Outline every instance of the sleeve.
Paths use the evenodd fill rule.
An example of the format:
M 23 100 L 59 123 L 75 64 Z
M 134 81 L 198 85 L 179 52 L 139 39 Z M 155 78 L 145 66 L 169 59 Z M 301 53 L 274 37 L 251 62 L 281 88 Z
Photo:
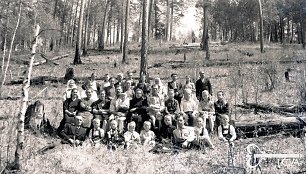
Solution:
M 67 135 L 69 132 L 69 131 L 71 128 L 69 124 L 66 124 L 64 128 L 60 133 L 59 136 L 66 141 L 67 141 L 71 138 Z
M 211 83 L 209 79 L 207 79 L 207 83 L 209 94 L 212 95 L 212 88 Z
M 237 137 L 236 132 L 234 126 L 230 125 L 230 133 L 232 136 L 233 137 L 229 140 L 231 141 L 235 140 Z

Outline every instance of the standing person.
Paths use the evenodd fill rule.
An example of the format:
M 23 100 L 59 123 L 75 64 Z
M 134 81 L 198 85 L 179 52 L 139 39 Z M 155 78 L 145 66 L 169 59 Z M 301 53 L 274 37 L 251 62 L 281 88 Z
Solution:
M 180 107 L 181 112 L 185 115 L 188 120 L 188 126 L 194 126 L 194 122 L 197 114 L 198 112 L 198 106 L 196 102 L 192 98 L 192 91 L 190 89 L 186 89 L 184 92 L 184 94 Z
M 214 128 L 215 116 L 215 111 L 214 104 L 211 100 L 211 97 L 208 91 L 206 90 L 205 89 L 202 93 L 202 99 L 199 103 L 199 111 L 201 116 L 203 117 L 204 121 L 204 126 L 206 126 L 206 121 L 208 120 L 209 122 L 208 127 L 211 132 L 212 132 Z
M 202 92 L 205 90 L 207 90 L 211 96 L 212 94 L 212 88 L 211 83 L 209 79 L 205 77 L 204 72 L 205 71 L 200 71 L 200 80 L 199 78 L 196 82 L 196 96 L 199 101 L 202 99 Z
M 158 85 L 159 89 L 159 95 L 162 95 L 165 99 L 167 96 L 167 89 L 162 83 L 160 78 L 158 77 L 157 76 L 154 80 L 154 84 Z
M 110 111 L 109 110 L 110 106 L 110 102 L 106 97 L 105 91 L 103 89 L 100 93 L 99 98 L 100 99 L 92 103 L 91 108 L 92 106 L 92 112 L 95 119 L 99 119 L 101 121 L 100 125 L 101 124 L 104 131 L 105 133 L 108 129 L 108 119 L 110 115 Z
M 65 125 L 65 124 L 69 124 L 74 123 L 74 118 L 83 108 L 80 100 L 78 94 L 79 93 L 77 89 L 75 88 L 71 90 L 71 94 L 70 98 L 66 99 L 63 104 L 63 118 L 61 121 L 59 126 L 57 130 L 57 133 L 59 133 L 64 129 Z
M 135 94 L 135 92 L 132 86 L 130 85 L 132 85 L 132 81 L 128 80 L 125 82 L 125 90 L 123 92 L 128 96 L 126 97 L 130 99 L 129 100 L 133 99 Z
M 182 95 L 182 85 L 178 82 L 177 81 L 177 75 L 178 74 L 174 73 L 170 75 L 172 76 L 171 77 L 172 81 L 170 82 L 168 82 L 168 89 L 173 89 L 175 93 L 175 97 L 174 98 L 180 103 L 181 103 Z
M 67 81 L 67 86 L 64 93 L 63 98 L 64 101 L 67 99 L 71 97 L 71 93 L 72 89 L 77 89 L 77 86 L 74 80 L 72 79 L 71 79 Z M 78 93 L 78 98 L 80 98 L 80 93 Z
M 191 89 L 194 94 L 196 92 L 195 85 L 191 80 L 191 79 L 190 75 L 186 75 L 186 80 L 184 85 L 183 86 L 183 90 L 187 89 Z
M 110 101 L 111 100 L 116 96 L 115 85 L 115 78 L 111 77 L 109 81 L 109 86 L 108 86 L 104 88 L 106 95 L 106 99 L 107 97 Z
M 227 115 L 228 117 L 229 113 L 229 105 L 227 101 L 226 101 L 224 97 L 224 93 L 223 91 L 219 91 L 218 93 L 217 91 L 217 100 L 214 104 L 216 119 L 216 126 L 219 126 L 220 124 L 221 118 L 223 115 Z
M 140 89 L 136 89 L 135 93 L 135 97 L 131 100 L 130 101 L 130 106 L 129 111 L 127 117 L 127 122 L 131 122 L 132 121 L 136 122 L 136 131 L 139 132 L 140 132 L 141 129 L 144 121 L 149 121 L 150 118 L 147 111 L 148 105 L 147 99 L 143 97 L 143 91 Z
M 97 77 L 95 73 L 93 72 L 90 77 L 89 80 L 90 86 L 93 90 L 94 91 L 98 94 L 96 95 L 99 95 L 101 90 L 101 86 L 96 80 Z
M 67 143 L 74 146 L 79 146 L 83 144 L 87 137 L 86 134 L 86 129 L 82 127 L 83 118 L 80 116 L 75 116 L 74 119 L 74 124 L 66 124 L 64 128 L 59 134 L 59 136 L 63 139 L 62 143 L 66 144 Z

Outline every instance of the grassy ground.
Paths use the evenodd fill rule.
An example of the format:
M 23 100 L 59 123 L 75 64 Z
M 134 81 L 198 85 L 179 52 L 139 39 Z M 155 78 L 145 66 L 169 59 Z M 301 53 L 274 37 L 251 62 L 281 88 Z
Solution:
M 213 85 L 213 91 L 224 90 L 230 104 L 241 103 L 246 100 L 250 102 L 269 103 L 277 105 L 294 104 L 300 103 L 303 99 L 300 94 L 301 86 L 306 85 L 300 79 L 306 66 L 298 63 L 281 64 L 277 61 L 284 60 L 300 60 L 306 58 L 306 51 L 297 48 L 283 47 L 271 44 L 264 54 L 259 54 L 259 50 L 252 45 L 229 45 L 211 48 L 211 61 L 241 62 L 240 64 L 229 66 L 216 66 L 202 67 L 203 63 L 209 62 L 203 60 L 204 54 L 199 51 L 188 52 L 186 62 L 184 62 L 183 54 L 175 55 L 175 51 L 163 48 L 150 55 L 148 61 L 150 77 L 161 77 L 164 83 L 170 80 L 170 74 L 175 72 L 183 79 L 187 74 L 196 79 L 200 69 L 205 71 L 208 77 L 210 77 Z M 83 147 L 73 148 L 61 145 L 43 155 L 36 154 L 38 150 L 54 140 L 26 133 L 26 146 L 24 151 L 23 168 L 23 173 L 212 173 L 219 170 L 214 165 L 227 165 L 227 153 L 228 147 L 223 144 L 213 134 L 213 141 L 216 145 L 215 150 L 209 150 L 206 155 L 195 151 L 186 152 L 175 155 L 166 154 L 158 155 L 148 153 L 149 147 L 142 147 L 133 151 L 123 151 L 109 152 L 103 147 L 96 149 L 89 147 Z M 63 77 L 67 67 L 73 67 L 77 77 L 87 77 L 94 71 L 99 76 L 109 73 L 115 75 L 120 72 L 133 71 L 138 75 L 140 56 L 136 54 L 129 55 L 129 65 L 121 65 L 121 55 L 117 53 L 101 53 L 92 51 L 88 57 L 81 58 L 84 64 L 76 66 L 71 65 L 73 54 L 69 57 L 56 61 L 60 66 L 42 65 L 33 69 L 33 77 L 45 75 Z M 246 148 L 248 144 L 255 143 L 264 151 L 268 153 L 304 153 L 304 145 L 300 139 L 291 136 L 287 137 L 280 134 L 273 136 L 239 140 L 235 143 L 234 152 L 235 166 L 246 168 Z M 19 110 L 20 101 L 8 101 L 0 100 L 1 109 L 0 114 L 0 171 L 6 162 L 13 159 L 14 150 L 16 118 Z M 61 97 L 65 88 L 65 84 L 48 84 L 44 86 L 32 86 L 30 90 L 30 98 L 34 97 L 40 90 L 49 87 L 37 97 L 45 103 L 45 112 L 53 125 L 57 127 L 62 116 L 62 100 L 46 100 L 50 97 Z M 277 160 L 264 160 L 261 164 L 262 173 L 288 173 L 306 170 L 302 160 L 290 162 L 286 161 L 279 165 Z M 267 114 L 255 115 L 251 112 L 246 112 L 232 107 L 232 118 L 238 121 L 264 120 L 275 119 L 281 116 L 274 114 Z M 7 86 L 1 96 L 20 96 L 21 90 L 21 85 Z M 296 82 L 285 83 L 283 72 L 288 68 L 296 69 Z M 276 83 L 275 88 L 271 90 L 265 90 L 269 84 L 269 79 L 263 69 L 275 70 L 273 78 Z M 268 60 L 272 62 L 264 65 L 252 65 L 242 63 L 251 60 L 260 62 Z M 12 69 L 12 78 L 22 73 L 20 69 Z M 251 57 L 245 55 L 244 52 L 254 53 Z M 161 67 L 153 67 L 157 63 L 161 63 Z M 117 62 L 117 67 L 113 68 L 114 62 Z M 238 69 L 242 75 L 238 77 Z M 180 78 L 181 83 L 185 81 Z M 173 65 L 179 68 L 174 69 Z M 248 173 L 252 171 L 247 169 Z

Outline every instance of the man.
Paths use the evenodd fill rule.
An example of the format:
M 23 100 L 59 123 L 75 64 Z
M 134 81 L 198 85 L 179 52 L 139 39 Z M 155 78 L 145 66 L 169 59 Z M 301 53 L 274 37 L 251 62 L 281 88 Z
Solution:
M 173 131 L 174 143 L 176 145 L 183 148 L 191 148 L 195 139 L 195 135 L 194 130 L 192 127 L 188 127 L 184 125 L 184 120 L 183 116 L 178 116 L 177 121 L 177 129 L 176 129 Z
M 229 113 L 229 105 L 227 101 L 225 100 L 224 96 L 224 92 L 222 91 L 218 91 L 217 94 L 217 100 L 214 104 L 216 119 L 216 126 L 218 127 L 220 124 L 222 116 L 227 115 L 228 117 Z
M 188 118 L 188 126 L 194 126 L 194 121 L 196 116 L 198 112 L 198 106 L 196 102 L 192 98 L 192 91 L 190 89 L 186 89 L 184 92 L 184 97 L 181 103 L 180 108 L 181 112 Z
M 107 99 L 112 100 L 115 96 L 116 95 L 115 88 L 115 78 L 111 77 L 109 80 L 109 84 L 108 86 L 104 88 L 106 96 L 106 98 L 109 98 Z
M 59 136 L 63 139 L 62 143 L 66 144 L 66 143 L 70 144 L 74 146 L 77 146 L 82 145 L 86 138 L 86 129 L 82 127 L 83 120 L 82 116 L 75 116 L 74 122 L 73 126 L 72 124 L 66 124 L 64 129 L 60 132 Z
M 204 72 L 205 71 L 201 71 L 199 72 L 200 76 L 200 80 L 199 78 L 196 82 L 196 96 L 199 101 L 203 100 L 202 99 L 202 92 L 205 90 L 207 90 L 211 96 L 212 94 L 212 88 L 211 83 L 209 79 L 205 77 Z
M 174 74 L 171 74 L 172 81 L 170 82 L 168 82 L 168 89 L 173 89 L 175 94 L 174 98 L 180 103 L 182 98 L 182 92 L 181 94 L 182 86 L 181 84 L 177 82 L 177 74 L 173 73 Z
M 148 82 L 147 84 L 146 77 L 145 75 L 141 75 L 140 80 L 139 78 L 139 82 L 134 89 L 136 90 L 137 89 L 141 89 L 143 91 L 143 95 L 145 98 L 149 95 L 150 91 L 150 85 Z
M 118 81 L 115 83 L 115 86 L 121 85 L 120 86 L 124 87 L 124 82 L 125 84 L 124 79 L 124 77 L 122 73 L 119 73 L 117 76 L 116 80 Z

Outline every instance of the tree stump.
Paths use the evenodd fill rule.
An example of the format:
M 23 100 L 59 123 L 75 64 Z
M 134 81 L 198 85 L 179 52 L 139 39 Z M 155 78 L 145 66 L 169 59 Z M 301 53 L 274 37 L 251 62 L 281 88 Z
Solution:
M 74 69 L 72 68 L 67 68 L 66 71 L 64 78 L 65 83 L 67 83 L 68 80 L 73 79 L 75 78 L 74 73 Z

